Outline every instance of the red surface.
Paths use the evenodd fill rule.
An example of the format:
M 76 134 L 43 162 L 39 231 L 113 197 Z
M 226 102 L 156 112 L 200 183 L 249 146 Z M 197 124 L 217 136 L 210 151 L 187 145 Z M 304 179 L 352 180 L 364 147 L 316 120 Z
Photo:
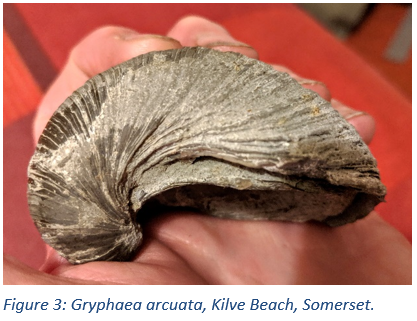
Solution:
M 3 127 L 27 115 L 35 110 L 41 98 L 42 93 L 13 44 L 8 34 L 3 29 L 3 52 L 4 56 L 3 71 L 3 77 L 4 81 L 3 92 L 4 97 L 3 104 L 8 107 L 3 110 Z M 25 84 L 25 90 L 23 90 L 17 95 L 15 94 L 16 86 L 20 82 Z
M 399 27 L 404 20 L 408 10 L 411 9 L 411 4 L 408 6 L 398 3 L 385 3 L 382 5 L 377 5 L 374 10 L 357 31 L 347 39 L 347 44 L 365 56 L 369 62 L 384 74 L 388 78 L 394 81 L 397 87 L 411 100 L 412 96 L 412 53 L 410 49 L 406 59 L 400 63 L 391 61 L 385 58 L 385 53 L 391 44 Z
M 34 146 L 31 137 L 31 125 L 33 122 L 33 115 L 29 115 L 15 122 L 10 126 L 6 127 L 3 132 L 3 150 L 4 154 L 3 161 L 3 182 L 4 186 L 3 197 L 4 201 L 3 206 L 4 217 L 3 224 L 3 251 L 14 256 L 23 262 L 33 267 L 38 267 L 43 263 L 45 251 L 44 243 L 30 217 L 28 208 L 26 195 L 27 179 L 26 169 L 30 158 L 34 150 Z
M 142 33 L 166 34 L 176 21 L 185 15 L 196 14 L 220 23 L 225 19 L 233 17 L 241 18 L 239 25 L 244 26 L 244 14 L 255 11 L 267 11 L 271 8 L 289 7 L 288 5 L 266 4 L 122 4 L 16 4 L 19 10 L 56 67 L 61 68 L 65 62 L 69 51 L 76 43 L 88 33 L 97 28 L 104 25 L 118 25 L 134 29 Z
M 102 25 L 115 24 L 132 28 L 145 33 L 166 33 L 173 24 L 181 17 L 188 14 L 199 14 L 224 25 L 238 39 L 250 44 L 258 50 L 261 59 L 267 62 L 282 64 L 306 77 L 323 81 L 327 84 L 333 96 L 356 109 L 366 111 L 375 117 L 377 124 L 377 132 L 370 147 L 378 161 L 382 179 L 388 188 L 387 203 L 378 206 L 379 213 L 389 222 L 396 227 L 411 241 L 411 103 L 396 90 L 379 74 L 348 48 L 329 34 L 311 19 L 293 5 L 269 4 L 228 5 L 208 4 L 166 5 L 162 4 L 96 5 L 74 4 L 18 4 L 17 6 L 35 36 L 48 56 L 56 67 L 62 67 L 71 48 L 90 31 Z M 16 241 L 17 234 L 5 235 L 5 241 L 11 254 L 16 253 L 21 257 L 25 257 L 28 250 Z M 16 220 L 5 211 L 5 226 Z

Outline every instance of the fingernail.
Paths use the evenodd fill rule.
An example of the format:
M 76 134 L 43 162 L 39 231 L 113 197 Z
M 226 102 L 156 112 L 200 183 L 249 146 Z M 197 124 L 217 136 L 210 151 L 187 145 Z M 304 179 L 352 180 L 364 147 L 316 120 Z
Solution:
M 360 116 L 371 116 L 367 113 L 363 111 L 358 111 L 351 108 L 339 101 L 333 98 L 331 100 L 331 105 L 347 120 Z
M 319 94 L 322 98 L 330 102 L 331 96 L 330 92 L 326 84 L 320 81 L 315 80 L 305 79 L 301 78 L 303 79 L 298 79 L 297 82 L 305 88 L 308 89 L 312 90 Z
M 204 45 L 204 46 L 209 48 L 218 47 L 236 47 L 249 48 L 255 50 L 254 48 L 244 43 L 236 42 L 217 41 L 216 41 Z
M 368 113 L 360 111 L 359 111 L 352 113 L 346 116 L 343 117 L 347 120 L 350 119 L 351 119 L 355 117 L 362 116 L 371 116 Z
M 125 29 L 115 35 L 114 36 L 115 39 L 127 41 L 138 38 L 138 37 L 142 36 L 141 34 L 133 30 L 127 29 Z
M 177 40 L 173 38 L 166 36 L 155 34 L 145 34 L 141 36 L 143 36 L 143 39 L 158 39 L 164 41 L 173 42 L 179 44 L 181 43 Z
M 141 40 L 156 39 L 164 41 L 173 42 L 179 44 L 180 44 L 179 41 L 173 38 L 156 34 L 141 34 L 134 31 L 130 32 L 128 32 L 124 34 L 118 35 L 116 37 L 121 40 L 128 41 L 140 39 Z
M 320 81 L 315 80 L 303 79 L 299 79 L 301 80 L 297 80 L 300 85 L 319 85 L 327 88 L 326 84 Z
M 252 47 L 251 46 L 244 43 L 238 42 L 218 41 L 214 41 L 216 42 L 210 42 L 202 46 L 206 47 L 220 51 L 225 51 L 223 52 L 231 51 L 238 52 L 247 56 L 254 59 L 258 59 L 260 57 L 259 56 L 256 50 Z

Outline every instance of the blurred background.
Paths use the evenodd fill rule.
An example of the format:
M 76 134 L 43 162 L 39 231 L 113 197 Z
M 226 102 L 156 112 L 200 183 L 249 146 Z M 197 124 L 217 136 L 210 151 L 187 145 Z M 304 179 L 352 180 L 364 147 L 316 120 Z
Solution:
M 224 26 L 237 39 L 253 46 L 259 53 L 261 60 L 286 66 L 302 76 L 326 83 L 333 96 L 356 109 L 368 112 L 376 119 L 377 130 L 370 148 L 377 160 L 383 182 L 388 188 L 387 202 L 379 205 L 377 210 L 382 217 L 399 230 L 411 241 L 411 10 L 411 4 L 305 4 L 301 5 L 283 4 L 3 4 L 3 171 L 4 175 L 3 188 L 4 211 L 3 228 L 4 252 L 13 255 L 30 266 L 39 267 L 44 259 L 43 243 L 30 218 L 26 198 L 26 169 L 34 148 L 31 128 L 35 111 L 44 93 L 62 68 L 72 47 L 91 31 L 103 25 L 118 25 L 134 29 L 142 33 L 166 34 L 179 18 L 192 14 L 203 16 Z
M 335 4 L 327 3 L 315 4 L 310 3 L 298 5 L 352 49 L 359 54 L 389 79 L 410 99 L 412 94 L 412 85 L 411 81 L 412 75 L 411 53 L 412 35 L 412 5 L 395 3 L 374 4 L 354 3 L 339 3 Z

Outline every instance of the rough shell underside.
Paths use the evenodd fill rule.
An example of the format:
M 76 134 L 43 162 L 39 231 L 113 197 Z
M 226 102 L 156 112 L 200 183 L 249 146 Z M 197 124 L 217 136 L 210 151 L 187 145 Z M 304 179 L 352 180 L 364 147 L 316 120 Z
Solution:
M 44 240 L 72 263 L 81 263 L 96 260 L 129 260 L 143 240 L 137 217 L 144 211 L 151 212 L 162 206 L 177 206 L 194 208 L 202 212 L 225 218 L 287 220 L 301 222 L 316 220 L 335 226 L 351 222 L 368 214 L 385 196 L 385 187 L 381 184 L 375 160 L 354 129 L 329 104 L 315 93 L 302 87 L 285 73 L 279 73 L 266 64 L 235 53 L 224 53 L 202 48 L 185 48 L 145 54 L 128 61 L 92 78 L 65 101 L 54 114 L 43 132 L 29 167 L 28 197 L 31 214 Z

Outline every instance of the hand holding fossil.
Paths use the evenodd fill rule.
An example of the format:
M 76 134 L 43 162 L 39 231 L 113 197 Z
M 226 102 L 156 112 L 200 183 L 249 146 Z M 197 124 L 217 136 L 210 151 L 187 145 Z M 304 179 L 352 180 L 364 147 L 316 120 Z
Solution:
M 44 270 L 60 277 L 68 277 L 73 280 L 59 279 L 55 277 L 38 279 L 38 275 L 22 274 L 28 277 L 28 283 L 44 282 L 103 282 L 126 283 L 344 283 L 410 283 L 408 268 L 411 263 L 408 257 L 410 250 L 409 245 L 398 232 L 388 226 L 374 214 L 357 223 L 335 229 L 331 229 L 314 224 L 300 224 L 272 222 L 249 222 L 225 221 L 209 217 L 192 216 L 186 213 L 165 216 L 149 224 L 151 234 L 145 242 L 142 252 L 131 263 L 95 262 L 77 266 L 71 266 L 60 259 L 51 248 Z M 92 76 L 136 55 L 155 50 L 173 49 L 185 46 L 204 46 L 227 51 L 234 50 L 255 58 L 257 53 L 249 47 L 233 40 L 224 29 L 206 20 L 191 17 L 181 20 L 171 31 L 168 36 L 178 39 L 181 43 L 169 38 L 136 34 L 129 30 L 110 27 L 98 30 L 84 40 L 73 51 L 66 67 L 46 96 L 40 107 L 34 129 L 36 139 L 56 107 L 70 94 Z M 370 116 L 353 111 L 335 101 L 334 106 L 354 125 L 365 141 L 369 142 L 373 132 L 374 124 Z M 306 86 L 317 91 L 321 96 L 328 99 L 330 95 L 325 86 L 317 82 L 299 79 Z M 10 268 L 8 276 L 12 278 L 19 267 L 6 259 L 5 266 Z M 385 264 L 386 260 L 400 264 L 402 268 Z M 380 238 L 385 238 L 384 243 L 389 245 L 381 248 Z M 392 270 L 397 271 L 395 277 L 390 279 Z M 352 269 L 353 260 L 358 263 Z M 372 272 L 379 269 L 378 275 Z M 367 270 L 372 263 L 372 269 Z

